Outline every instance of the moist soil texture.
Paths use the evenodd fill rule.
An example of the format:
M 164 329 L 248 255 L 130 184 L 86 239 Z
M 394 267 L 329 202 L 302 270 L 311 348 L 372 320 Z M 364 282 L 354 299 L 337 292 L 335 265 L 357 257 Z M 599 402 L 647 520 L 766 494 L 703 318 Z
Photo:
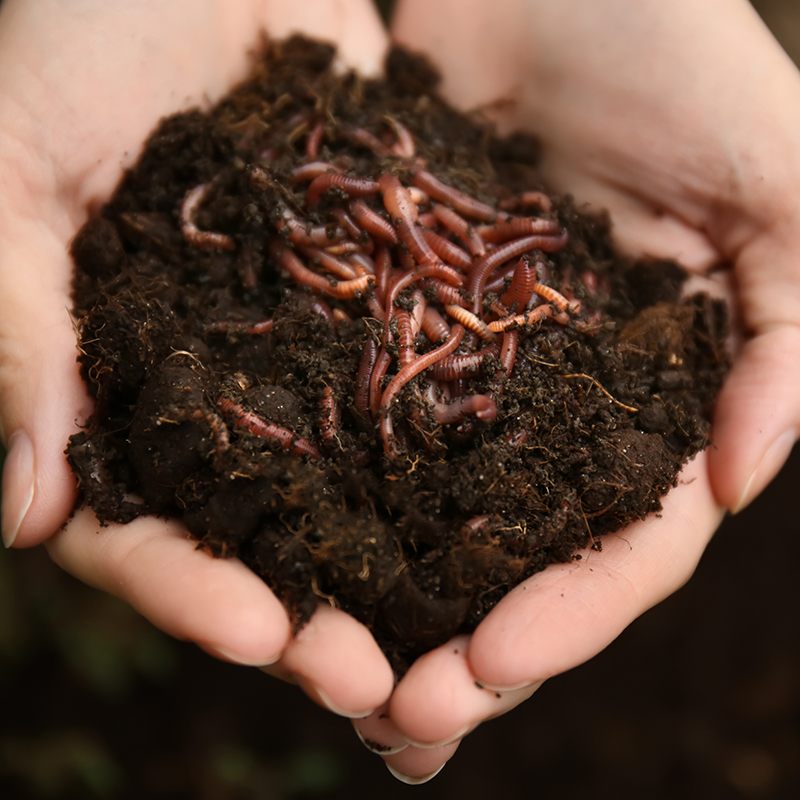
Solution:
M 385 79 L 370 81 L 332 69 L 333 49 L 298 38 L 266 46 L 248 79 L 207 112 L 189 111 L 163 120 L 107 205 L 94 213 L 72 243 L 81 370 L 95 400 L 95 413 L 66 450 L 87 503 L 103 523 L 126 522 L 146 513 L 179 519 L 210 553 L 240 558 L 273 588 L 299 628 L 322 602 L 344 609 L 369 627 L 399 674 L 421 653 L 471 628 L 516 584 L 551 563 L 568 561 L 604 535 L 658 510 L 684 462 L 706 445 L 713 402 L 727 368 L 725 308 L 705 295 L 683 296 L 684 271 L 675 262 L 623 259 L 611 248 L 609 219 L 582 213 L 571 198 L 548 194 L 536 172 L 537 143 L 525 135 L 497 138 L 486 123 L 451 110 L 435 93 L 436 75 L 424 62 L 399 50 L 388 55 Z

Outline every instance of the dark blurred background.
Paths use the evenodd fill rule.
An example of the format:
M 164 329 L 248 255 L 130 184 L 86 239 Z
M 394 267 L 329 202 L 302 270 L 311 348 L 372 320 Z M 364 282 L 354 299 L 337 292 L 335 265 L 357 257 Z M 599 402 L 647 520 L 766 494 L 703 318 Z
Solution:
M 79 800 L 144 798 L 156 800 L 321 800 L 369 795 L 470 800 L 477 797 L 640 798 L 800 799 L 800 627 L 797 623 L 800 527 L 792 505 L 800 479 L 800 454 L 796 451 L 782 475 L 750 509 L 723 524 L 690 585 L 632 625 L 619 640 L 591 662 L 545 685 L 528 704 L 472 733 L 445 771 L 429 785 L 413 789 L 397 784 L 351 733 L 349 723 L 318 709 L 299 692 L 253 671 L 225 665 L 160 634 L 125 606 L 80 585 L 53 567 L 41 552 L 0 552 L 0 797 L 10 800 Z M 754 3 L 796 61 L 800 56 L 800 3 L 790 0 L 762 0 Z

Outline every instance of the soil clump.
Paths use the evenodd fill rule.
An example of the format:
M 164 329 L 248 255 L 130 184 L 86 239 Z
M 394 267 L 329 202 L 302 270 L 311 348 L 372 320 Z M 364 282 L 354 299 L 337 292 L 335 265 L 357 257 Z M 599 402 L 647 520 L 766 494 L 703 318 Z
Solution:
M 683 463 L 707 444 L 711 410 L 727 368 L 725 307 L 705 295 L 681 296 L 685 272 L 672 261 L 630 261 L 613 253 L 607 218 L 582 214 L 570 198 L 549 196 L 536 173 L 537 142 L 522 134 L 499 140 L 482 121 L 455 112 L 435 95 L 435 75 L 425 63 L 398 50 L 388 56 L 386 79 L 369 81 L 330 70 L 334 52 L 327 46 L 297 38 L 270 45 L 249 78 L 208 112 L 190 111 L 163 120 L 107 205 L 92 216 L 73 242 L 80 364 L 96 404 L 95 414 L 67 448 L 82 494 L 102 522 L 127 522 L 144 513 L 180 518 L 201 546 L 220 556 L 238 556 L 269 583 L 300 627 L 321 601 L 335 604 L 368 625 L 399 674 L 419 654 L 476 625 L 510 588 L 540 570 L 659 508 Z

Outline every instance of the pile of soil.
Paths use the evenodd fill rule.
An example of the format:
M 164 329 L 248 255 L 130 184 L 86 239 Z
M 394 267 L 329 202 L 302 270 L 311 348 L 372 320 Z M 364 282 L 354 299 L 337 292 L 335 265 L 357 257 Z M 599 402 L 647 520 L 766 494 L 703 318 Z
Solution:
M 425 63 L 399 50 L 389 54 L 385 81 L 332 72 L 332 48 L 298 38 L 269 46 L 248 80 L 206 113 L 191 111 L 163 120 L 109 202 L 90 219 L 73 242 L 81 369 L 96 403 L 95 413 L 66 451 L 80 482 L 81 496 L 103 522 L 125 522 L 147 513 L 180 518 L 202 546 L 217 555 L 239 557 L 270 584 L 300 626 L 320 602 L 333 603 L 367 624 L 399 673 L 420 653 L 476 625 L 509 589 L 528 576 L 656 510 L 686 460 L 706 445 L 711 409 L 726 369 L 724 307 L 706 296 L 680 297 L 685 274 L 675 262 L 626 260 L 612 251 L 607 218 L 582 215 L 570 198 L 546 195 L 536 172 L 536 141 L 523 135 L 499 140 L 485 124 L 456 112 L 435 95 L 436 76 Z

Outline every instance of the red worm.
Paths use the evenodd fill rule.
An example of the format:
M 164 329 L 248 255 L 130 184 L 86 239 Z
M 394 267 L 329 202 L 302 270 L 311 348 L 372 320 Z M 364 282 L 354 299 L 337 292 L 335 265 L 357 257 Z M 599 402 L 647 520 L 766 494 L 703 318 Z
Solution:
M 277 257 L 280 264 L 298 284 L 303 285 L 326 295 L 342 299 L 348 299 L 366 291 L 369 286 L 374 280 L 374 276 L 366 275 L 349 280 L 331 282 L 325 277 L 308 269 L 292 251 L 286 248 L 280 248 Z
M 488 323 L 489 329 L 497 333 L 505 331 L 510 328 L 529 326 L 533 325 L 543 320 L 554 316 L 554 310 L 552 306 L 548 304 L 543 304 L 526 313 L 508 317 Z
M 519 208 L 525 208 L 534 207 L 545 213 L 552 211 L 552 201 L 550 197 L 542 192 L 533 190 L 524 192 L 519 195 L 503 201 L 499 204 L 502 209 L 507 210 L 513 210 Z
M 423 315 L 421 327 L 422 331 L 431 343 L 437 343 L 443 340 L 449 335 L 450 329 L 449 325 L 445 318 L 432 306 L 428 306 L 425 310 Z
M 533 291 L 542 298 L 551 303 L 561 312 L 569 311 L 575 313 L 580 310 L 580 305 L 579 301 L 570 301 L 555 289 L 540 283 L 536 283 L 533 288 Z
M 473 352 L 450 355 L 432 367 L 430 371 L 431 377 L 444 381 L 455 381 L 480 370 L 487 359 L 498 356 L 498 349 L 496 345 L 492 345 Z
M 383 346 L 378 353 L 377 359 L 371 374 L 369 384 L 369 404 L 370 410 L 373 416 L 377 416 L 380 406 L 382 394 L 382 383 L 391 362 L 391 357 Z
M 298 246 L 306 246 L 325 247 L 344 238 L 346 234 L 345 230 L 341 228 L 328 226 L 316 226 L 304 225 L 290 209 L 284 208 L 275 224 L 278 231 L 285 234 L 291 243 Z
M 524 310 L 530 301 L 533 294 L 534 288 L 538 281 L 538 270 L 527 255 L 523 255 L 516 264 L 511 282 L 508 288 L 501 296 L 500 300 L 510 311 Z
M 324 174 L 341 174 L 341 169 L 332 163 L 319 161 L 313 161 L 301 165 L 293 169 L 290 174 L 290 181 L 296 183 L 310 181 Z
M 379 178 L 378 183 L 385 207 L 392 219 L 404 220 L 410 224 L 416 223 L 418 216 L 418 207 L 411 197 L 408 190 L 394 174 L 384 173 Z
M 235 249 L 235 242 L 233 238 L 224 233 L 199 230 L 194 220 L 195 214 L 207 196 L 211 183 L 206 183 L 197 186 L 187 192 L 181 206 L 180 213 L 180 222 L 182 234 L 189 243 L 203 249 L 218 250 L 225 250 L 229 251 Z
M 521 236 L 532 235 L 557 235 L 561 230 L 559 223 L 555 220 L 527 217 L 516 217 L 509 220 L 498 222 L 490 226 L 479 226 L 477 232 L 485 242 L 499 244 Z
M 453 305 L 447 304 L 444 309 L 447 313 L 468 330 L 478 335 L 481 339 L 488 340 L 492 339 L 494 335 L 483 320 L 468 310 L 458 305 Z
M 497 407 L 495 399 L 489 395 L 465 395 L 449 403 L 438 403 L 433 408 L 433 416 L 438 423 L 444 425 L 458 423 L 468 416 L 473 415 L 481 421 L 492 422 L 497 418 Z
M 366 274 L 375 275 L 375 264 L 372 258 L 362 253 L 352 253 L 347 257 L 358 275 L 364 275 Z
M 393 283 L 386 294 L 385 307 L 384 342 L 389 341 L 389 326 L 393 313 L 395 301 L 402 291 L 413 283 L 424 278 L 434 277 L 459 286 L 463 283 L 463 278 L 451 268 L 443 264 L 438 264 L 433 266 L 422 267 L 415 272 L 407 272 Z
M 366 420 L 369 416 L 370 408 L 369 400 L 371 376 L 377 359 L 377 345 L 372 338 L 368 338 L 363 349 L 355 379 L 354 402 L 356 409 Z
M 218 400 L 217 405 L 221 412 L 231 420 L 236 428 L 257 437 L 265 439 L 276 444 L 283 449 L 299 455 L 305 455 L 317 459 L 321 457 L 319 450 L 309 441 L 287 429 L 265 420 L 229 398 L 223 397 Z
M 499 246 L 477 262 L 469 276 L 468 290 L 473 299 L 473 312 L 478 313 L 482 303 L 485 284 L 491 272 L 506 261 L 516 258 L 529 251 L 539 249 L 548 252 L 556 252 L 564 247 L 567 241 L 567 235 L 564 231 L 561 236 L 556 237 L 536 235 L 529 236 L 514 240 Z
M 508 330 L 503 333 L 499 357 L 500 362 L 506 374 L 506 379 L 512 375 L 517 355 L 519 339 L 519 333 L 515 330 Z
M 432 291 L 437 300 L 443 304 L 458 305 L 465 307 L 467 303 L 460 289 L 446 284 L 438 280 L 434 279 L 425 281 L 425 289 Z
M 333 214 L 338 222 L 351 238 L 357 241 L 365 238 L 366 234 L 356 223 L 350 215 L 342 208 L 333 209 Z
M 382 394 L 378 410 L 381 418 L 380 429 L 386 455 L 391 457 L 394 453 L 394 442 L 393 427 L 391 417 L 391 407 L 397 396 L 411 380 L 449 355 L 458 347 L 464 337 L 464 328 L 456 323 L 452 329 L 449 337 L 443 344 L 431 351 L 419 357 L 414 361 L 402 367 L 392 379 Z
M 427 302 L 421 290 L 417 289 L 412 294 L 412 298 L 414 305 L 411 315 L 412 330 L 415 337 L 420 332 L 424 315 L 427 308 Z
M 312 129 L 308 135 L 306 142 L 306 157 L 312 161 L 316 159 L 319 153 L 319 150 L 325 131 L 323 122 L 318 122 Z
M 423 236 L 421 230 L 417 224 L 418 209 L 406 188 L 395 175 L 386 173 L 381 175 L 378 182 L 382 195 L 385 208 L 391 216 L 398 236 L 416 261 L 421 264 L 428 265 L 437 263 L 439 259 Z
M 350 196 L 366 196 L 379 192 L 378 183 L 369 179 L 346 175 L 326 173 L 320 175 L 313 179 L 308 188 L 306 196 L 307 205 L 312 208 L 319 202 L 323 194 L 332 189 L 338 189 Z
M 378 300 L 384 303 L 391 275 L 391 257 L 389 251 L 386 247 L 379 247 L 375 255 L 375 271 L 376 283 L 375 290 Z
M 350 205 L 350 210 L 353 217 L 358 224 L 368 233 L 383 241 L 396 246 L 398 241 L 397 234 L 393 226 L 376 212 L 367 205 L 364 201 L 359 199 L 354 201 Z
M 411 316 L 409 312 L 403 309 L 396 311 L 395 317 L 397 328 L 397 339 L 398 361 L 401 366 L 408 364 L 415 360 L 416 356 L 414 345 L 415 338 L 412 327 Z
M 320 435 L 323 441 L 330 446 L 338 442 L 340 417 L 338 406 L 332 387 L 326 386 L 323 391 L 320 401 Z
M 322 317 L 333 327 L 335 320 L 330 306 L 321 299 L 313 299 L 310 304 L 310 308 L 313 312 Z
M 317 264 L 329 273 L 345 281 L 354 279 L 358 277 L 356 270 L 350 265 L 333 255 L 325 251 L 316 248 L 302 247 L 300 251 L 310 259 L 312 264 Z
M 495 293 L 507 288 L 513 276 L 516 265 L 512 263 L 500 269 L 495 276 L 488 280 L 484 288 L 484 293 Z
M 435 254 L 445 262 L 466 272 L 472 267 L 472 256 L 455 244 L 434 231 L 427 229 L 422 229 L 422 235 L 433 250 Z
M 393 154 L 391 150 L 373 134 L 364 128 L 353 128 L 342 130 L 343 136 L 358 145 L 370 150 L 375 155 L 380 158 L 385 158 Z
M 463 242 L 474 257 L 482 257 L 486 251 L 485 243 L 470 224 L 456 212 L 444 205 L 434 204 L 432 211 L 435 218 L 449 231 Z
M 431 197 L 452 207 L 458 212 L 464 216 L 488 222 L 494 222 L 498 215 L 496 210 L 492 207 L 461 191 L 443 182 L 425 170 L 419 170 L 414 173 L 412 180 L 414 185 L 422 189 Z
M 232 321 L 218 321 L 209 323 L 205 327 L 206 333 L 242 334 L 257 335 L 262 335 L 270 333 L 274 326 L 274 321 L 270 319 L 254 323 L 250 322 Z
M 416 155 L 416 148 L 414 138 L 405 126 L 389 115 L 385 115 L 384 119 L 391 128 L 395 135 L 396 139 L 395 143 L 391 147 L 391 153 L 399 157 L 411 159 Z

